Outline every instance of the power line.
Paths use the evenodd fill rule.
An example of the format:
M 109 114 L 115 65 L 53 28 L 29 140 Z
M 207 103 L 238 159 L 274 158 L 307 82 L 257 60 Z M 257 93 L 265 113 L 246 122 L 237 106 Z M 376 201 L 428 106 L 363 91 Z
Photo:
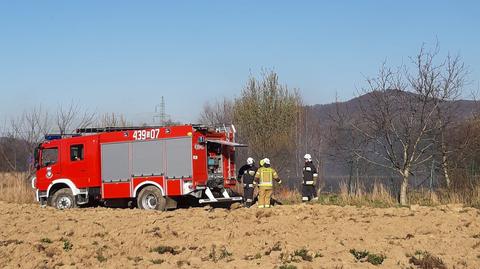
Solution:
M 155 113 L 153 117 L 153 122 L 156 124 L 165 125 L 165 124 L 167 120 L 166 108 L 164 96 L 162 96 L 161 99 L 161 103 L 156 105 L 155 108 Z

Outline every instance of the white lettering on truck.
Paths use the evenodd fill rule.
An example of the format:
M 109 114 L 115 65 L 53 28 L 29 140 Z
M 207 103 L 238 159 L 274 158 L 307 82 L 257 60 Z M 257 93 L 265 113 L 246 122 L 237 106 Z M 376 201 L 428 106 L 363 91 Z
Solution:
M 160 129 L 156 128 L 158 129 L 142 130 L 137 130 L 133 132 L 133 138 L 136 140 L 142 140 L 155 139 L 159 139 Z

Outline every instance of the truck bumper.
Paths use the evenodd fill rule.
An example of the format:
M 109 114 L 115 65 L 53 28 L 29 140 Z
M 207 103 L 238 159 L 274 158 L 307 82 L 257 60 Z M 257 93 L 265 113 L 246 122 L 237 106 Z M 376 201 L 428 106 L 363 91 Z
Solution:
M 35 193 L 35 197 L 37 202 L 39 202 L 40 201 L 39 194 L 40 196 L 39 191 L 36 187 L 36 176 L 33 176 L 31 179 L 31 186 L 33 190 L 34 188 Z

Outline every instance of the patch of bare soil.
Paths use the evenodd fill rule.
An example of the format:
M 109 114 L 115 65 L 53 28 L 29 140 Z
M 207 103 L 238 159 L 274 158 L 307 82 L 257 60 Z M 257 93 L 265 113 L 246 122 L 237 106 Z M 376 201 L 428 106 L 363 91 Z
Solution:
M 423 255 L 427 253 L 436 259 L 434 264 L 442 264 L 448 268 L 480 268 L 480 210 L 452 205 L 439 207 L 386 208 L 388 209 L 306 205 L 279 206 L 270 209 L 240 208 L 232 210 L 205 208 L 182 209 L 168 212 L 150 212 L 134 209 L 88 208 L 60 211 L 35 205 L 23 205 L 0 202 L 0 268 L 213 268 L 417 268 Z

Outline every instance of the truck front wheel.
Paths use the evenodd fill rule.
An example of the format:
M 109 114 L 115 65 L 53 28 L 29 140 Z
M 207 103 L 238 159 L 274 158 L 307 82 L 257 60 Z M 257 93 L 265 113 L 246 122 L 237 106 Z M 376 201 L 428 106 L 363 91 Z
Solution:
M 166 208 L 166 200 L 163 196 L 161 192 L 157 187 L 153 186 L 145 186 L 140 192 L 137 198 L 137 204 L 140 209 L 151 210 L 159 210 L 164 211 Z
M 50 205 L 58 209 L 68 209 L 76 207 L 76 202 L 71 190 L 68 188 L 64 188 L 55 192 L 52 196 Z

